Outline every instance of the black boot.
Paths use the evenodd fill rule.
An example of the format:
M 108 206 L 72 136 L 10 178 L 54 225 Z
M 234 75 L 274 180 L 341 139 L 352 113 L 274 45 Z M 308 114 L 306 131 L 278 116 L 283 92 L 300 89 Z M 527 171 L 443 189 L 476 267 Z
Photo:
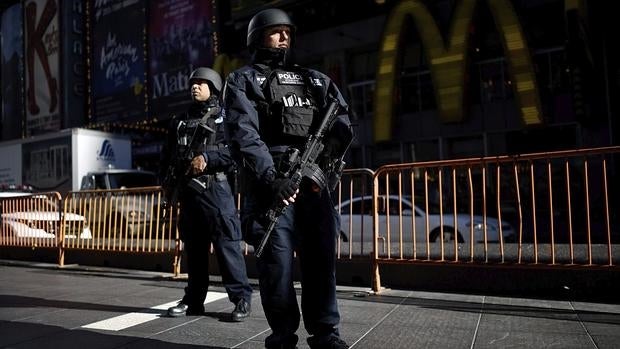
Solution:
M 235 307 L 235 308 L 231 314 L 231 317 L 232 321 L 236 322 L 240 322 L 245 320 L 251 313 L 251 306 L 248 302 L 243 299 L 239 300 L 237 303 Z
M 321 337 L 314 336 L 308 338 L 307 341 L 311 349 L 347 349 L 350 347 L 342 339 L 335 335 L 329 335 L 331 336 Z
M 187 316 L 196 315 L 204 315 L 204 306 L 191 306 L 191 307 L 181 301 L 179 304 L 175 306 L 168 309 L 168 316 L 173 317 Z
M 172 317 L 176 317 L 185 316 L 188 308 L 188 305 L 187 305 L 183 303 L 180 303 L 175 306 L 168 308 L 168 316 Z
M 298 336 L 294 334 L 282 335 L 278 335 L 273 333 L 265 339 L 265 348 L 270 349 L 297 349 Z

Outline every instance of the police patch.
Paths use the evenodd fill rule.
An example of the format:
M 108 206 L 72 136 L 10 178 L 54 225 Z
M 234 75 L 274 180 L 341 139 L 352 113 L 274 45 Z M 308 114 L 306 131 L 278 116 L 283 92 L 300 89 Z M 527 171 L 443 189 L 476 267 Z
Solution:
M 277 79 L 280 85 L 304 85 L 303 79 L 302 75 L 297 73 L 291 72 L 277 72 Z
M 323 86 L 321 80 L 322 79 L 317 78 L 313 78 L 312 81 L 314 86 Z

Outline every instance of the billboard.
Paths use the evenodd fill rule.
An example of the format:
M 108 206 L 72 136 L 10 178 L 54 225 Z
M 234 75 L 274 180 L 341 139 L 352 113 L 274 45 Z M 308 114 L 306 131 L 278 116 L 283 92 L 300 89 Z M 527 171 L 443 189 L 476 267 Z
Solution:
M 157 116 L 166 116 L 185 109 L 191 103 L 188 82 L 188 76 L 196 68 L 201 66 L 212 67 L 216 50 L 216 26 L 213 1 L 167 0 L 150 1 L 149 14 L 149 26 L 150 110 L 151 114 Z
M 22 123 L 24 114 L 23 105 L 23 94 L 22 90 L 23 78 L 23 66 L 24 60 L 23 51 L 24 47 L 23 42 L 23 25 L 22 8 L 21 4 L 16 4 L 6 9 L 2 14 L 0 21 L 1 25 L 0 30 L 1 68 L 0 76 L 1 80 L 1 91 L 0 96 L 1 100 L 0 125 L 0 139 L 5 140 L 19 138 L 22 134 Z
M 92 122 L 109 121 L 135 121 L 143 117 L 145 110 L 145 66 L 144 45 L 145 9 L 143 1 L 137 0 L 95 0 L 91 2 L 92 46 L 91 80 L 92 90 Z M 132 25 L 119 25 L 119 23 L 127 23 Z
M 60 117 L 60 105 L 59 48 L 60 44 L 58 6 L 56 0 L 27 0 L 24 4 L 25 32 L 25 66 L 26 80 L 25 84 L 26 120 L 26 135 L 31 135 L 59 130 L 61 126 Z
M 251 17 L 260 10 L 269 7 L 276 7 L 280 8 L 288 4 L 296 2 L 293 0 L 272 0 L 268 1 L 262 0 L 231 0 L 230 5 L 232 18 L 236 20 L 240 18 L 247 17 Z

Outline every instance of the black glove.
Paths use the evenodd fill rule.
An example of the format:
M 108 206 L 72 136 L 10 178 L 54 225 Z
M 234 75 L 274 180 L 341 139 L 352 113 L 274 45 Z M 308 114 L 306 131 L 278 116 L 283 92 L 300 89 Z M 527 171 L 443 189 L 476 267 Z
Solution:
M 286 200 L 293 196 L 299 188 L 297 184 L 294 183 L 291 179 L 287 178 L 279 178 L 274 180 L 271 185 L 272 191 L 274 194 L 275 198 L 279 200 L 279 201 Z

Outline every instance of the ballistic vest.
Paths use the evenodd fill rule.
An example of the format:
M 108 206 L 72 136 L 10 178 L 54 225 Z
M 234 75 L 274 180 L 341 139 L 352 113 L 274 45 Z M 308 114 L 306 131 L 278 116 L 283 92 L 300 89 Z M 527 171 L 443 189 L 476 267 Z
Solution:
M 177 126 L 177 136 L 178 150 L 184 152 L 186 148 L 192 145 L 191 149 L 194 154 L 205 152 L 205 151 L 217 149 L 216 138 L 216 124 L 222 116 L 219 114 L 220 108 L 215 106 L 213 106 L 203 111 L 201 117 L 194 117 L 198 115 L 187 114 L 188 119 L 180 120 Z M 205 124 L 211 131 L 207 131 L 202 125 Z M 195 137 L 199 137 L 194 144 L 192 144 Z
M 256 65 L 258 70 L 265 74 L 265 80 L 260 84 L 266 101 L 259 102 L 258 106 L 260 127 L 262 138 L 268 146 L 303 144 L 311 129 L 318 111 L 315 94 L 307 72 L 302 69 L 276 69 L 269 71 L 263 65 Z

